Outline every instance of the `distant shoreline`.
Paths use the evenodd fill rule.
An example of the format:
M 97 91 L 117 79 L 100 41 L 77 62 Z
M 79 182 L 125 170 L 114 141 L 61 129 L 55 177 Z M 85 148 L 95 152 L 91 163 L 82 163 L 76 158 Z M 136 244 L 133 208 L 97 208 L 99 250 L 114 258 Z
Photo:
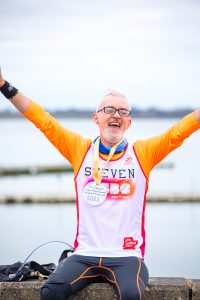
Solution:
M 0 195 L 0 205 L 7 204 L 53 204 L 58 203 L 56 204 L 69 203 L 74 203 L 76 202 L 76 198 L 75 193 L 70 193 L 72 194 L 68 194 L 46 195 L 17 195 L 13 194 L 9 195 Z M 195 203 L 199 203 L 200 201 L 200 194 L 198 193 L 182 193 L 184 194 L 178 193 L 165 194 L 163 193 L 159 193 L 157 194 L 148 194 L 147 197 L 147 202 L 150 203 L 191 203 L 189 204 Z
M 150 118 L 160 118 L 158 119 L 167 118 L 180 118 L 192 112 L 194 110 L 190 108 L 180 109 L 161 110 L 155 108 L 151 108 L 143 110 L 136 108 L 132 110 L 132 115 L 130 115 L 134 118 Z M 62 110 L 46 110 L 52 115 L 57 118 L 71 118 L 86 119 L 91 118 L 92 114 L 95 111 L 91 110 L 78 110 L 74 109 Z M 22 118 L 22 116 L 19 112 L 15 111 L 6 110 L 4 111 L 0 111 L 0 118 L 2 119 L 4 118 L 9 119 Z

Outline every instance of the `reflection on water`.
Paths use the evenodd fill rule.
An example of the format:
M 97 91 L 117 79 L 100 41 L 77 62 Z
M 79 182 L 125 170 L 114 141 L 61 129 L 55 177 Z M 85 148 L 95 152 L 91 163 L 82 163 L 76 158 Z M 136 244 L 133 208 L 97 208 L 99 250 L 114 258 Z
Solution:
M 200 278 L 200 272 L 198 258 L 200 251 L 200 237 L 199 233 L 200 223 L 200 203 L 173 203 L 148 203 L 146 211 L 146 229 L 147 243 L 145 260 L 150 272 L 150 276 L 174 276 L 190 278 Z M 0 226 L 1 230 L 0 241 L 0 264 L 10 264 L 20 260 L 23 261 L 34 248 L 47 241 L 56 240 L 66 241 L 72 245 L 75 237 L 76 227 L 76 211 L 75 204 L 71 203 L 67 204 L 44 204 L 0 205 Z M 65 246 L 61 244 L 49 244 L 38 250 L 31 258 L 41 263 L 53 262 L 57 263 L 59 257 Z

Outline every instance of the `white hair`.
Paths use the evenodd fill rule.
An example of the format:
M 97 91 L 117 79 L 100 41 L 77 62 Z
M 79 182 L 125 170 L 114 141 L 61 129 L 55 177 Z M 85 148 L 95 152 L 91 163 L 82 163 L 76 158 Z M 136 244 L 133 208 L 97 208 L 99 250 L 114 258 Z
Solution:
M 107 94 L 100 100 L 98 105 L 97 106 L 96 112 L 98 111 L 101 106 L 104 99 L 109 96 L 121 97 L 125 99 L 126 100 L 128 105 L 130 106 L 128 107 L 131 107 L 128 102 L 126 96 L 119 91 L 118 90 L 110 89 L 109 89 Z
M 119 91 L 118 90 L 110 89 L 108 90 L 108 94 L 107 94 L 103 97 L 110 96 L 115 96 L 122 97 L 126 99 L 126 96 Z

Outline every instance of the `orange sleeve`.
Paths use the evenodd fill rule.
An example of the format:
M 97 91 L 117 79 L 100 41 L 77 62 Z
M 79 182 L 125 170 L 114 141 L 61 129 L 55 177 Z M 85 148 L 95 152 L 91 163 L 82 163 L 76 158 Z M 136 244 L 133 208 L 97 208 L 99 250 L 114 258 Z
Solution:
M 75 175 L 77 173 L 84 156 L 87 150 L 91 144 L 91 140 L 87 139 L 83 137 L 78 134 L 66 129 L 53 117 L 40 106 L 33 101 L 31 101 L 30 105 L 27 111 L 23 115 L 29 120 L 38 128 L 40 129 L 47 138 L 59 151 L 69 162 L 72 166 L 74 170 Z
M 137 156 L 139 160 L 143 170 L 146 176 L 149 177 L 150 172 L 155 165 L 157 164 L 171 152 L 181 145 L 185 139 L 191 135 L 194 132 L 200 128 L 200 123 L 196 120 L 194 112 L 184 117 L 182 120 L 181 120 L 168 129 L 165 133 L 158 136 L 153 137 L 146 140 L 139 140 L 135 142 L 134 147 Z

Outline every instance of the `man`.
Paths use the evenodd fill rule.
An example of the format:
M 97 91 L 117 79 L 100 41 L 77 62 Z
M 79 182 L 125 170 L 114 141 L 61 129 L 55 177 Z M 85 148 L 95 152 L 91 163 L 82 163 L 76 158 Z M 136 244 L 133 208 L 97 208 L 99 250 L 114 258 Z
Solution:
M 44 284 L 41 290 L 41 300 L 63 300 L 92 282 L 104 280 L 111 283 L 115 289 L 118 299 L 123 300 L 139 300 L 144 299 L 145 288 L 148 282 L 148 271 L 144 262 L 145 246 L 145 208 L 149 174 L 153 167 L 172 151 L 182 144 L 189 135 L 200 128 L 200 109 L 193 112 L 174 125 L 161 135 L 145 140 L 141 140 L 131 143 L 125 139 L 124 134 L 131 124 L 130 116 L 131 112 L 130 107 L 124 95 L 112 91 L 102 99 L 92 118 L 99 128 L 100 135 L 94 141 L 85 138 L 64 128 L 51 116 L 38 105 L 4 80 L 0 73 L 0 90 L 23 115 L 35 124 L 70 163 L 74 171 L 76 194 L 77 216 L 77 232 L 74 244 L 75 253 L 60 263 L 55 271 Z

